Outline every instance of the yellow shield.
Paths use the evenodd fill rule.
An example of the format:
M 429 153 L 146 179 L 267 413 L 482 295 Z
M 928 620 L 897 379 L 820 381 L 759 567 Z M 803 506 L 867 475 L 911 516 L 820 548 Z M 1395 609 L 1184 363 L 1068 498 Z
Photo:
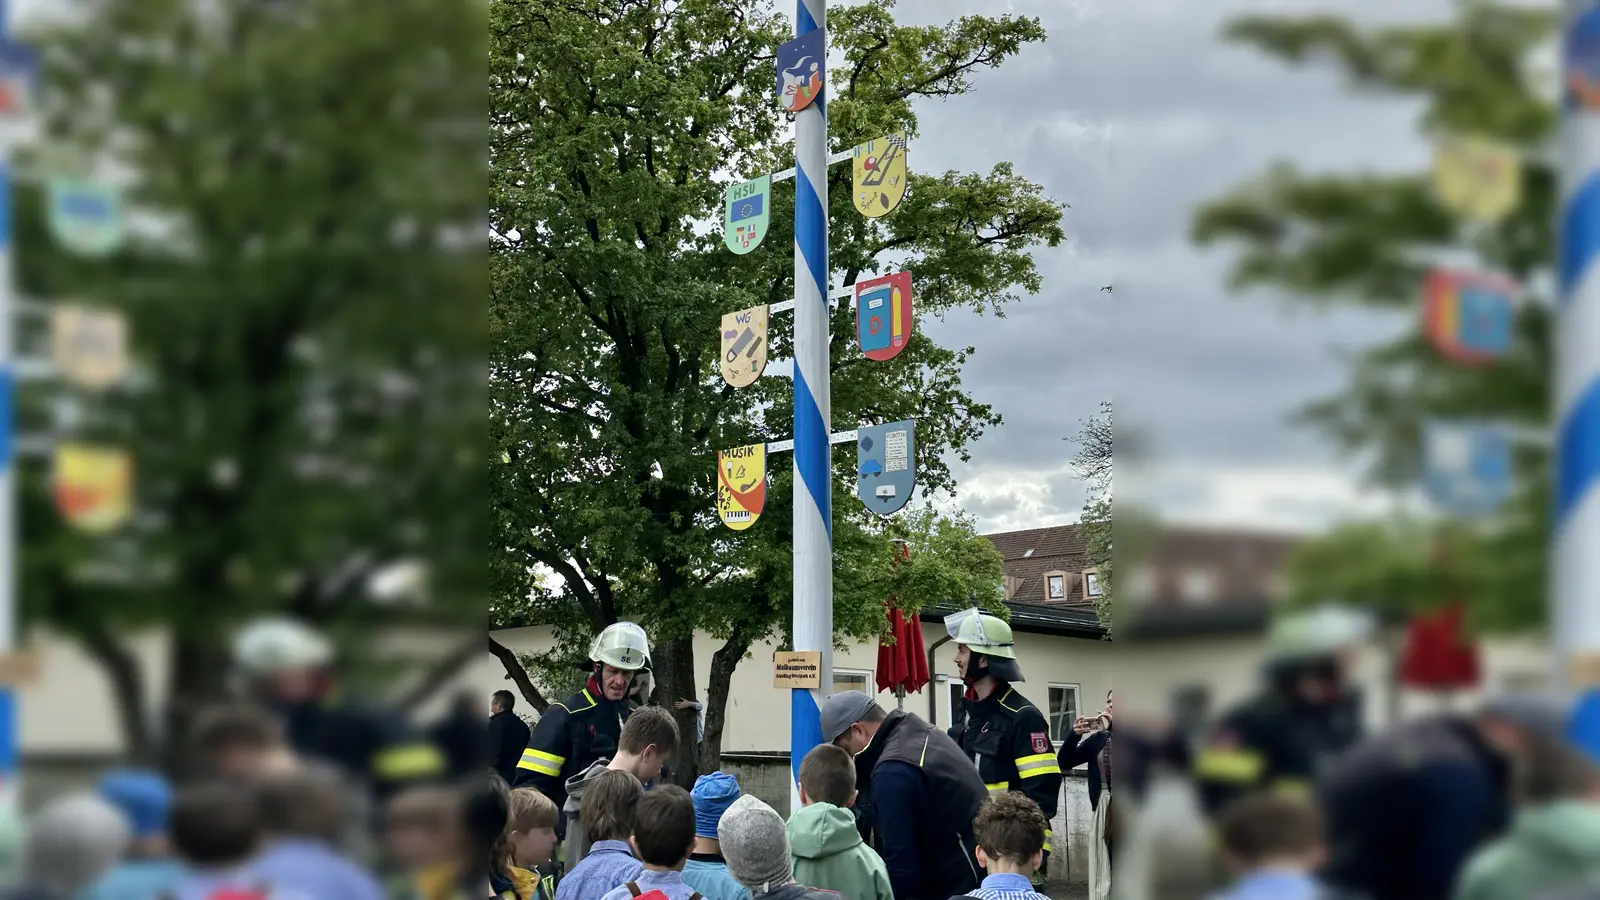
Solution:
M 1434 188 L 1441 203 L 1452 212 L 1475 221 L 1492 224 L 1503 218 L 1517 207 L 1521 200 L 1522 176 L 1520 161 L 1515 150 L 1493 142 L 1477 138 L 1448 138 L 1441 141 L 1435 151 L 1433 170 Z
M 81 530 L 93 533 L 103 533 L 115 529 L 127 520 L 131 511 L 131 462 L 128 456 L 119 450 L 62 443 L 56 450 L 53 469 L 53 491 L 57 508 L 67 522 Z
M 723 315 L 721 327 L 720 371 L 725 381 L 737 389 L 752 384 L 762 375 L 767 359 L 768 306 L 763 305 Z
M 853 201 L 859 212 L 868 218 L 878 218 L 886 215 L 899 205 L 905 194 L 907 186 L 907 140 L 903 134 L 893 134 L 856 146 L 853 151 Z
M 720 520 L 731 529 L 741 531 L 750 528 L 759 517 L 764 507 L 766 492 L 765 457 L 766 447 L 763 442 L 718 452 L 717 512 Z
M 73 305 L 64 305 L 54 309 L 52 317 L 52 354 L 54 365 L 66 380 L 92 390 L 105 390 L 123 379 L 127 369 L 126 321 L 120 314 Z

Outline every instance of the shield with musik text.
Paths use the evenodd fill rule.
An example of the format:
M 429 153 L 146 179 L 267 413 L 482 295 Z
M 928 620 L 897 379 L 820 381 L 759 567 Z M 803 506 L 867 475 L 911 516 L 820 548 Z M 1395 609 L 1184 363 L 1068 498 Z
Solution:
M 826 70 L 825 33 L 821 28 L 809 32 L 777 47 L 777 94 L 781 107 L 787 111 L 796 113 L 808 107 L 820 96 L 823 89 Z
M 1480 516 L 1495 512 L 1509 497 L 1512 490 L 1512 438 L 1504 428 L 1486 423 L 1430 422 L 1425 427 L 1423 438 L 1424 486 L 1430 500 L 1446 512 L 1461 516 Z
M 720 520 L 730 529 L 741 531 L 750 528 L 761 515 L 766 497 L 765 444 L 760 443 L 718 451 L 717 513 Z
M 1516 208 L 1522 196 L 1522 173 L 1520 160 L 1514 149 L 1480 138 L 1445 138 L 1436 147 L 1433 165 L 1433 182 L 1437 197 L 1446 208 L 1459 215 L 1484 223 L 1496 223 Z
M 906 271 L 859 282 L 855 286 L 858 340 L 865 357 L 877 361 L 886 361 L 898 355 L 908 342 L 913 326 L 911 272 Z
M 905 135 L 897 133 L 856 146 L 853 151 L 853 201 L 858 211 L 866 217 L 875 218 L 885 216 L 900 204 L 907 190 L 907 141 Z
M 870 511 L 882 515 L 893 514 L 908 504 L 915 487 L 916 457 L 913 419 L 885 424 L 859 427 L 857 431 L 858 461 L 858 496 Z
M 763 175 L 758 178 L 749 180 L 729 187 L 725 195 L 724 236 L 725 245 L 736 254 L 747 254 L 761 242 L 768 230 L 770 221 L 770 207 L 771 175 Z
M 122 205 L 119 193 L 110 185 L 93 181 L 56 176 L 48 181 L 48 225 L 53 238 L 66 249 L 82 256 L 103 256 L 117 249 L 122 243 L 124 230 Z
M 68 443 L 56 447 L 52 476 L 52 488 L 58 511 L 70 525 L 89 533 L 105 533 L 122 525 L 131 514 L 131 461 L 127 454 L 119 450 Z
M 53 310 L 51 328 L 52 357 L 55 367 L 68 381 L 92 390 L 105 390 L 122 379 L 127 369 L 126 319 L 117 312 L 74 305 L 61 305 Z
M 767 361 L 768 306 L 762 305 L 726 314 L 721 319 L 720 373 L 726 382 L 736 388 L 748 386 L 760 377 Z

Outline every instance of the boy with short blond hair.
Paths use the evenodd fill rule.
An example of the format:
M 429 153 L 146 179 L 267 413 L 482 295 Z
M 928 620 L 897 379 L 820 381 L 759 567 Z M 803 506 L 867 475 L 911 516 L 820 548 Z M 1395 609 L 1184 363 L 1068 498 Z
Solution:
M 851 810 L 856 798 L 856 772 L 853 758 L 846 750 L 831 744 L 823 744 L 813 748 L 802 761 L 799 776 L 801 808 L 790 817 L 786 830 L 793 860 L 793 877 L 802 884 L 839 893 L 853 900 L 895 900 L 886 866 L 880 856 L 864 843 Z
M 555 894 L 554 877 L 543 874 L 548 871 L 558 838 L 556 830 L 559 812 L 554 802 L 537 789 L 521 788 L 511 790 L 506 842 L 511 865 L 528 871 L 539 881 L 541 900 L 547 900 Z

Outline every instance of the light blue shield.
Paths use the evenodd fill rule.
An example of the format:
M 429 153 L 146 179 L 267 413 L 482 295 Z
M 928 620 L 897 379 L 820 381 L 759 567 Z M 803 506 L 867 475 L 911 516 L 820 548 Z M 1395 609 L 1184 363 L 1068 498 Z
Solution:
M 880 515 L 891 514 L 900 510 L 908 503 L 915 488 L 916 456 L 913 419 L 880 425 L 859 427 L 857 431 L 858 461 L 858 495 L 869 510 Z
M 1430 500 L 1444 511 L 1459 516 L 1481 516 L 1494 512 L 1510 497 L 1513 488 L 1512 439 L 1505 429 L 1492 424 L 1433 422 L 1425 426 L 1423 453 L 1425 490 Z
M 56 177 L 48 181 L 48 223 L 51 234 L 65 249 L 83 256 L 103 256 L 117 249 L 123 241 L 123 213 L 120 195 L 113 186 L 96 182 L 70 178 Z

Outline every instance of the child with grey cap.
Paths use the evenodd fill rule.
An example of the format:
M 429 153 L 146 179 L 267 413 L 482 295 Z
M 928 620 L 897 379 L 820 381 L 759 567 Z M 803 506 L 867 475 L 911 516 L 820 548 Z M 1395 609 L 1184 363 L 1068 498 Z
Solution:
M 748 793 L 732 804 L 723 815 L 718 825 L 719 844 L 730 871 L 737 880 L 749 889 L 757 900 L 835 900 L 843 895 L 802 886 L 794 881 L 790 847 L 787 839 L 785 822 L 774 809 Z

